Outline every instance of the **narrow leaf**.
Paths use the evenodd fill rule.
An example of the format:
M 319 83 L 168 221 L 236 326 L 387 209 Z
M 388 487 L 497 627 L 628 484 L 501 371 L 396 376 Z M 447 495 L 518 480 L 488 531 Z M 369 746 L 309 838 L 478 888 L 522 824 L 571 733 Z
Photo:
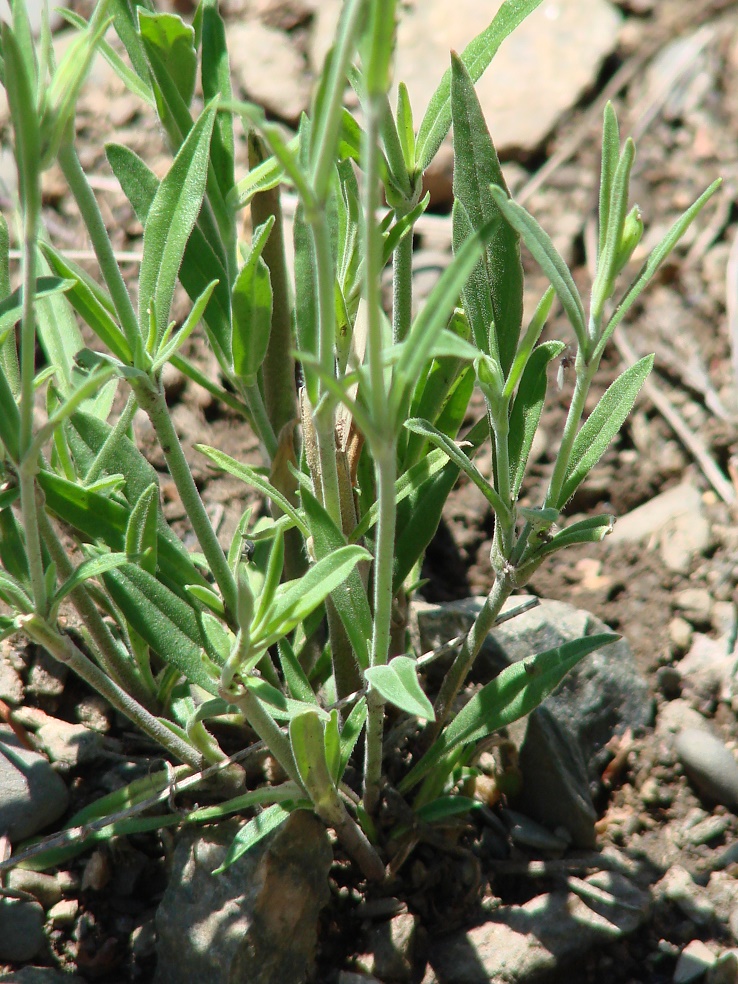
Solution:
M 279 804 L 273 804 L 243 826 L 235 836 L 221 865 L 213 871 L 214 875 L 220 874 L 233 864 L 244 854 L 284 823 L 289 816 L 290 810 Z
M 389 664 L 371 667 L 365 671 L 365 677 L 384 699 L 409 714 L 424 720 L 436 720 L 432 704 L 423 691 L 418 680 L 416 661 L 410 657 L 397 655 Z

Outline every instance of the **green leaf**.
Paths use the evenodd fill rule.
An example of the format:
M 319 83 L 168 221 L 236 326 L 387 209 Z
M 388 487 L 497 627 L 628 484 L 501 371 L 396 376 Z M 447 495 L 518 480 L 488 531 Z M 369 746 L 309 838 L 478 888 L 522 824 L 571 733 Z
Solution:
M 407 174 L 414 177 L 416 172 L 416 149 L 415 136 L 412 112 L 408 91 L 405 84 L 401 80 L 398 84 L 396 121 L 397 129 Z
M 194 45 L 194 30 L 183 21 L 178 15 L 166 13 L 151 13 L 140 7 L 138 11 L 139 29 L 147 54 L 155 52 L 186 106 L 190 105 L 194 94 L 197 68 L 197 56 Z
M 454 196 L 463 206 L 472 228 L 477 231 L 500 217 L 500 211 L 490 192 L 491 185 L 498 187 L 507 195 L 507 188 L 492 140 L 487 129 L 483 113 L 471 79 L 460 58 L 452 53 L 451 103 L 454 133 Z M 519 235 L 509 224 L 500 222 L 495 234 L 487 243 L 482 260 L 463 291 L 465 307 L 470 319 L 491 304 L 493 329 L 488 319 L 472 328 L 477 344 L 493 330 L 494 338 L 482 350 L 498 358 L 504 374 L 507 374 L 516 352 L 523 314 L 523 276 Z M 486 305 L 476 298 L 471 304 L 467 299 L 471 292 L 484 291 Z
M 53 596 L 50 605 L 53 618 L 62 601 L 76 588 L 91 578 L 96 578 L 107 572 L 128 562 L 129 558 L 126 553 L 107 553 L 86 560 L 79 564 L 70 577 L 64 582 Z
M 291 719 L 289 726 L 290 745 L 300 778 L 311 799 L 318 809 L 334 803 L 337 794 L 326 756 L 325 728 L 326 723 L 315 709 L 309 709 Z
M 397 656 L 386 665 L 374 666 L 365 671 L 365 677 L 384 699 L 409 714 L 424 720 L 436 720 L 432 705 L 422 689 L 417 677 L 417 663 L 413 658 L 406 656 Z
M 34 608 L 33 601 L 21 585 L 9 574 L 0 569 L 0 597 L 7 604 L 13 608 L 23 613 L 28 613 L 32 612 Z
M 278 656 L 286 684 L 293 699 L 307 703 L 318 704 L 318 700 L 306 675 L 300 664 L 288 639 L 284 638 L 278 641 Z
M 273 502 L 292 520 L 294 524 L 306 537 L 310 535 L 308 527 L 294 506 L 265 478 L 254 469 L 237 461 L 219 450 L 199 444 L 194 448 L 202 453 L 217 467 L 240 479 L 250 486 L 259 491 Z
M 529 542 L 530 552 L 527 550 L 518 568 L 521 583 L 525 583 L 527 561 L 538 567 L 540 559 L 557 551 L 577 544 L 601 542 L 612 531 L 615 521 L 612 515 L 599 515 L 576 522 L 555 533 L 551 538 L 535 547 L 535 533 Z
M 271 328 L 273 295 L 269 270 L 261 255 L 274 222 L 273 218 L 254 232 L 251 248 L 244 264 L 237 277 L 232 290 L 232 319 L 233 325 L 232 344 L 234 372 L 243 380 L 246 386 L 256 385 L 258 374 L 268 350 Z
M 630 175 L 635 157 L 635 146 L 632 139 L 628 138 L 612 179 L 611 195 L 604 248 L 598 258 L 596 274 L 592 289 L 592 315 L 597 325 L 606 301 L 613 294 L 618 268 L 618 255 L 628 208 Z
M 291 811 L 280 804 L 273 804 L 244 825 L 235 836 L 221 865 L 213 871 L 214 875 L 220 874 L 233 864 L 244 854 L 284 823 L 289 816 Z
M 672 226 L 664 237 L 651 253 L 635 281 L 628 290 L 616 309 L 605 330 L 599 340 L 592 358 L 598 358 L 616 327 L 622 320 L 651 280 L 660 266 L 672 251 L 693 221 L 722 184 L 722 179 L 717 178 L 697 200 Z
M 157 579 L 136 565 L 125 564 L 118 568 L 107 572 L 103 576 L 108 591 L 128 622 L 150 647 L 168 664 L 174 667 L 190 681 L 214 696 L 218 696 L 218 687 L 206 670 L 203 655 L 206 650 L 206 640 L 194 609 Z
M 283 533 L 279 529 L 272 542 L 269 554 L 269 558 L 265 575 L 259 598 L 258 606 L 253 617 L 253 625 L 258 626 L 269 614 L 279 585 L 283 575 L 285 550 Z
M 212 281 L 194 303 L 183 324 L 171 340 L 167 342 L 169 327 L 162 340 L 163 345 L 152 364 L 151 372 L 157 371 L 176 354 L 198 325 L 203 316 L 218 282 Z
M 333 603 L 349 638 L 359 666 L 364 670 L 370 665 L 369 642 L 372 636 L 372 617 L 364 585 L 358 569 L 353 569 L 348 576 L 331 595 Z M 346 545 L 346 539 L 342 532 L 338 529 L 325 509 L 306 487 L 302 487 L 300 494 L 302 503 L 313 540 L 316 559 L 320 560 L 330 556 L 333 552 Z
M 139 322 L 144 336 L 148 330 L 150 305 L 154 304 L 159 338 L 168 325 L 175 286 L 187 243 L 199 213 L 206 185 L 210 137 L 212 132 L 216 107 L 211 103 L 201 114 L 179 151 L 168 173 L 158 188 L 148 212 L 144 229 L 143 255 L 139 283 Z
M 617 640 L 619 636 L 609 633 L 601 633 L 572 641 L 509 665 L 493 680 L 473 696 L 423 757 L 399 785 L 400 792 L 407 793 L 451 750 L 475 743 L 531 712 L 549 694 L 553 691 L 569 670 L 588 654 Z
M 613 177 L 618 165 L 620 150 L 620 139 L 618 122 L 612 103 L 608 101 L 605 107 L 603 121 L 601 171 L 600 179 L 599 202 L 598 258 L 603 254 L 608 231 Z
M 301 578 L 280 584 L 274 602 L 264 623 L 252 629 L 252 642 L 254 646 L 268 647 L 290 632 L 316 608 L 343 582 L 358 562 L 371 559 L 369 553 L 361 547 L 346 545 L 314 564 Z
M 224 24 L 219 12 L 217 0 L 205 0 L 202 4 L 202 63 L 201 70 L 204 100 L 209 101 L 218 96 L 221 102 L 228 102 L 232 96 L 230 71 Z M 211 143 L 210 155 L 215 175 L 223 197 L 229 194 L 234 184 L 234 139 L 232 114 L 228 112 L 219 112 L 216 118 Z
M 449 818 L 465 814 L 482 808 L 483 804 L 478 800 L 459 795 L 440 796 L 415 811 L 419 821 L 430 824 L 440 823 Z
M 586 353 L 588 344 L 585 315 L 582 301 L 569 269 L 548 236 L 533 217 L 524 208 L 508 198 L 499 188 L 491 187 L 491 194 L 507 221 L 519 233 L 528 249 L 554 288 L 564 308 L 582 349 Z
M 511 490 L 512 500 L 516 499 L 522 484 L 528 459 L 544 405 L 547 387 L 547 370 L 549 363 L 559 355 L 566 347 L 563 342 L 551 341 L 539 345 L 533 352 L 528 360 L 519 383 L 509 420 L 508 449 L 509 469 L 512 477 Z
M 504 516 L 508 514 L 509 510 L 496 490 L 482 475 L 464 452 L 452 440 L 432 426 L 428 421 L 417 418 L 412 418 L 405 423 L 406 428 L 412 432 L 423 436 L 433 444 L 444 452 L 447 456 L 460 470 L 464 471 L 481 492 L 490 504 L 494 512 Z
M 157 564 L 157 538 L 158 512 L 159 505 L 158 498 L 158 483 L 152 482 L 143 492 L 131 511 L 126 530 L 126 553 L 131 560 L 134 555 L 141 555 L 138 561 L 139 566 L 151 575 L 155 575 Z
M 600 459 L 630 413 L 640 389 L 651 371 L 654 357 L 650 355 L 639 360 L 612 383 L 578 433 L 573 445 L 565 480 L 556 505 L 559 510 L 564 507 L 589 472 Z
M 492 60 L 502 42 L 540 4 L 541 0 L 504 0 L 491 24 L 467 45 L 460 56 L 474 83 L 479 79 Z M 451 126 L 451 70 L 447 69 L 429 104 L 419 129 L 416 145 L 416 158 L 418 169 L 421 173 L 425 171 L 437 153 Z
M 203 315 L 211 344 L 222 365 L 230 365 L 230 293 L 227 274 L 222 262 L 196 224 L 188 240 L 179 274 L 180 282 L 194 303 L 214 280 L 217 284 Z M 127 148 L 116 144 L 108 144 L 105 148 L 109 164 L 135 211 L 138 219 L 145 226 L 152 203 L 160 186 L 158 178 L 137 155 Z
M 341 760 L 338 775 L 340 779 L 343 775 L 363 729 L 367 715 L 366 699 L 362 697 L 355 705 L 346 719 L 341 732 Z
M 549 285 L 536 309 L 524 336 L 520 342 L 512 365 L 508 373 L 503 390 L 503 395 L 507 400 L 513 395 L 533 350 L 539 339 L 550 311 L 555 295 L 554 289 Z
M 55 381 L 60 393 L 64 397 L 69 397 L 79 383 L 79 377 L 75 370 L 75 356 L 85 345 L 71 307 L 59 291 L 52 291 L 36 301 L 36 312 L 38 339 L 46 355 L 49 365 L 56 370 Z M 40 256 L 38 262 L 41 270 L 46 271 L 47 265 Z M 71 287 L 73 283 L 64 281 L 64 285 Z

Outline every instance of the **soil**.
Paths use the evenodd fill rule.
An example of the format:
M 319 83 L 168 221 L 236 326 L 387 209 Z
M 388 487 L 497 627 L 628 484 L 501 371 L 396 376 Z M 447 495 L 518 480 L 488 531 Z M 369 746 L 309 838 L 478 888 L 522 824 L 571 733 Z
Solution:
M 732 359 L 729 307 L 735 320 L 738 142 L 738 4 L 627 0 L 621 42 L 588 96 L 565 117 L 544 148 L 532 157 L 506 162 L 514 190 L 551 233 L 561 230 L 565 249 L 583 291 L 591 275 L 587 267 L 599 156 L 599 119 L 606 94 L 613 99 L 623 133 L 638 131 L 638 155 L 633 174 L 633 197 L 644 209 L 647 249 L 717 175 L 726 187 L 691 230 L 624 325 L 623 335 L 638 356 L 656 352 L 653 387 L 682 418 L 687 434 L 678 437 L 650 392 L 642 394 L 629 421 L 569 508 L 569 514 L 609 512 L 621 517 L 671 487 L 687 481 L 699 489 L 710 525 L 710 544 L 684 574 L 671 572 L 648 537 L 636 543 L 608 543 L 561 552 L 536 574 L 526 590 L 586 608 L 626 636 L 652 691 L 657 711 L 680 692 L 673 673 L 682 655 L 670 629 L 679 590 L 705 587 L 711 602 L 706 624 L 695 626 L 715 638 L 733 637 L 738 605 L 738 530 L 735 505 L 738 445 L 738 327 L 733 322 Z M 150 981 L 155 960 L 145 935 L 165 883 L 169 833 L 117 840 L 67 866 L 80 908 L 72 923 L 51 927 L 48 962 L 79 973 L 85 981 Z M 661 763 L 659 742 L 652 733 L 630 737 L 610 798 L 601 804 L 600 847 L 615 844 L 641 858 L 643 883 L 654 883 L 669 866 L 659 857 L 664 835 L 704 805 L 675 763 Z M 471 824 L 458 830 L 452 851 L 421 844 L 405 868 L 406 880 L 393 885 L 394 896 L 420 916 L 429 935 L 476 923 L 494 899 L 520 903 L 550 886 L 526 876 L 520 851 L 521 873 L 503 876 L 480 864 L 474 845 L 481 831 Z M 111 136 L 142 154 L 159 174 L 169 161 L 156 126 L 122 90 L 113 98 L 93 88 L 81 99 L 78 129 L 83 166 L 94 177 L 116 250 L 140 252 L 142 230 L 107 169 L 101 147 Z M 426 599 L 438 601 L 487 593 L 492 582 L 489 555 L 493 518 L 476 489 L 461 480 L 449 499 L 424 567 Z M 605 979 L 613 983 L 670 981 L 681 947 L 697 937 L 719 948 L 734 945 L 722 924 L 698 926 L 683 916 L 665 920 L 663 913 L 630 938 L 598 950 L 565 977 L 572 984 Z M 174 372 L 166 383 L 178 430 L 190 441 L 211 444 L 242 460 L 258 460 L 257 442 L 236 416 Z M 317 980 L 335 981 L 337 969 L 354 967 L 363 945 L 356 907 L 366 901 L 352 889 L 345 865 L 335 865 L 334 902 L 325 913 Z M 68 774 L 76 808 L 147 765 L 147 747 L 117 725 L 109 774 L 80 765 Z M 249 494 L 234 478 L 215 474 L 193 453 L 195 477 L 224 537 L 231 535 Z M 565 373 L 560 391 L 552 384 L 525 502 L 537 503 L 551 470 L 551 447 L 563 423 L 573 380 Z M 62 176 L 54 169 L 45 176 L 44 215 L 53 239 L 65 249 L 87 248 Z M 684 846 L 679 862 L 696 871 L 738 837 L 738 818 L 719 805 L 712 811 L 726 820 L 722 833 L 708 844 Z M 718 693 L 700 705 L 730 747 L 738 745 L 737 705 Z M 34 700 L 56 716 L 71 719 L 85 689 L 70 678 L 60 696 Z M 603 363 L 591 404 L 624 367 L 623 351 L 613 346 Z M 678 77 L 671 76 L 670 44 L 679 37 L 693 44 L 696 30 L 704 31 Z M 164 482 L 165 516 L 177 526 L 184 514 L 172 484 Z M 186 354 L 211 375 L 218 370 L 206 351 L 195 341 Z M 527 257 L 529 300 L 534 303 L 546 285 Z M 156 467 L 163 467 L 143 422 L 137 420 L 138 435 Z M 663 794 L 661 801 L 646 803 L 641 789 L 656 774 Z M 724 475 L 724 486 L 714 489 L 705 462 L 712 462 Z M 526 195 L 540 168 L 552 167 L 544 186 Z M 553 319 L 551 337 L 569 337 L 562 318 Z M 134 284 L 136 264 L 126 268 Z

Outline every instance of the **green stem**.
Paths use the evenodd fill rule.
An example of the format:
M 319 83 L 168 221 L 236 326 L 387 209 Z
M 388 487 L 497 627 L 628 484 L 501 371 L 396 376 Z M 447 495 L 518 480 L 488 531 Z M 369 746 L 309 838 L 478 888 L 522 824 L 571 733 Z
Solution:
M 236 705 L 242 712 L 248 722 L 265 744 L 271 754 L 289 778 L 296 782 L 300 789 L 304 788 L 299 772 L 295 763 L 289 739 L 263 707 L 257 696 L 247 686 L 236 691 L 221 688 L 220 696 L 229 703 Z
M 237 598 L 236 583 L 196 486 L 179 439 L 171 419 L 162 390 L 151 382 L 147 385 L 136 381 L 133 387 L 138 403 L 150 419 L 166 460 L 168 468 L 199 544 L 221 593 L 226 611 L 230 618 L 234 618 L 237 608 Z
M 412 274 L 413 234 L 411 229 L 403 238 L 396 247 L 393 258 L 393 340 L 395 344 L 404 340 L 412 322 Z
M 131 351 L 135 353 L 141 342 L 137 317 L 114 255 L 114 251 L 93 192 L 88 182 L 73 144 L 67 142 L 62 144 L 58 157 L 58 161 L 79 209 L 98 261 L 102 275 L 107 286 L 120 323 Z
M 31 615 L 20 618 L 21 627 L 33 641 L 44 648 L 55 658 L 69 667 L 120 712 L 132 721 L 150 738 L 162 746 L 173 756 L 198 771 L 202 768 L 202 759 L 199 753 L 185 742 L 168 727 L 143 707 L 115 683 L 98 667 L 81 652 L 68 637 L 61 634 L 38 615 Z
M 454 702 L 487 636 L 492 629 L 505 602 L 516 585 L 513 571 L 504 571 L 498 574 L 492 589 L 463 643 L 459 652 L 445 676 L 434 707 L 436 719 L 428 728 L 424 736 L 424 745 L 428 745 L 437 737 L 451 710 Z
M 564 504 L 559 502 L 562 489 L 568 469 L 572 450 L 584 411 L 586 400 L 592 380 L 598 368 L 599 359 L 587 366 L 580 350 L 576 359 L 576 382 L 552 476 L 543 507 L 563 508 Z
M 243 394 L 248 404 L 251 413 L 253 426 L 266 454 L 269 463 L 273 462 L 277 452 L 278 443 L 262 397 L 261 391 L 258 384 L 243 386 Z
M 29 194 L 24 218 L 23 285 L 21 337 L 21 393 L 20 404 L 19 477 L 21 509 L 27 557 L 35 607 L 38 612 L 46 614 L 48 603 L 38 522 L 38 510 L 36 496 L 36 476 L 38 469 L 38 459 L 32 450 L 33 442 L 33 419 L 36 329 L 35 320 L 35 300 L 36 256 L 39 210 L 34 202 L 35 196 Z

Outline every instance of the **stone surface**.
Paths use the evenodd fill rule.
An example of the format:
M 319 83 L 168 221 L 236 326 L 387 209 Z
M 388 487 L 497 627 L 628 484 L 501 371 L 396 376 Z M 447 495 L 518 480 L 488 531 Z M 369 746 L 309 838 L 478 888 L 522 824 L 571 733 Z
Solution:
M 6 833 L 12 842 L 16 842 L 39 831 L 62 815 L 68 805 L 68 794 L 66 786 L 44 757 L 23 747 L 9 727 L 0 724 L 0 833 Z
M 698 925 L 703 926 L 708 925 L 715 915 L 715 909 L 705 888 L 696 884 L 687 870 L 680 865 L 673 865 L 653 889 L 655 899 L 663 898 L 675 904 L 688 919 Z
M 703 507 L 701 495 L 698 489 L 689 483 L 683 483 L 658 495 L 624 515 L 618 518 L 608 542 L 637 542 L 658 534 L 678 517 L 685 515 L 689 516 L 702 515 Z
M 683 616 L 686 620 L 696 628 L 705 628 L 710 626 L 712 606 L 712 597 L 706 588 L 695 587 L 681 590 L 674 595 L 673 602 L 674 606 Z
M 202 831 L 185 831 L 174 852 L 171 877 L 156 918 L 159 941 L 155 984 L 261 984 L 297 984 L 304 980 L 312 963 L 317 935 L 317 916 L 329 897 L 327 877 L 333 857 L 325 828 L 312 814 L 298 810 L 286 822 L 218 876 L 211 875 L 224 858 L 239 825 L 227 823 Z
M 0 961 L 21 962 L 30 960 L 37 956 L 45 945 L 44 929 L 44 911 L 38 903 L 6 897 L 0 899 Z
M 369 935 L 369 949 L 373 955 L 372 973 L 384 982 L 405 982 L 411 979 L 413 970 L 414 950 L 417 928 L 417 918 L 410 913 L 406 912 L 398 915 L 373 927 Z
M 1 984 L 86 984 L 85 980 L 77 975 L 64 973 L 53 968 L 26 966 L 19 970 L 0 976 Z
M 648 916 L 648 896 L 622 875 L 612 872 L 600 872 L 585 879 L 569 879 L 578 892 L 553 892 L 539 896 L 524 905 L 504 907 L 495 914 L 495 919 L 471 930 L 437 941 L 431 948 L 429 968 L 422 984 L 518 984 L 530 980 L 542 984 L 549 980 L 562 981 L 561 972 L 568 964 L 573 964 L 600 943 L 609 943 L 636 930 Z
M 18 867 L 10 870 L 6 877 L 6 884 L 10 889 L 26 892 L 34 896 L 39 903 L 47 910 L 60 901 L 62 896 L 62 891 L 56 878 L 44 873 Z
M 22 680 L 17 670 L 13 667 L 0 655 L 0 699 L 11 705 L 16 705 L 21 704 L 24 698 L 24 689 Z
M 716 963 L 716 956 L 702 941 L 694 940 L 685 947 L 679 956 L 673 977 L 674 984 L 689 984 L 694 981 L 700 980 Z
M 674 746 L 686 773 L 704 796 L 734 809 L 738 809 L 738 763 L 732 753 L 717 736 L 698 728 L 687 728 L 677 733 L 674 739 Z
M 651 724 L 653 713 L 647 683 L 639 673 L 627 642 L 622 639 L 587 656 L 567 675 L 554 693 L 529 716 L 520 750 L 520 766 L 523 776 L 522 794 L 514 806 L 551 829 L 561 826 L 570 833 L 574 847 L 591 848 L 595 843 L 594 823 L 596 815 L 592 802 L 592 790 L 599 790 L 600 778 L 609 757 L 606 745 L 611 737 L 629 728 L 636 732 Z M 544 600 L 536 607 L 497 627 L 490 635 L 490 650 L 507 663 L 522 659 L 574 639 L 607 630 L 607 626 L 590 614 L 565 603 Z
M 74 767 L 80 764 L 93 762 L 100 758 L 102 750 L 102 743 L 100 735 L 81 724 L 74 724 L 50 717 L 38 730 L 37 737 L 51 761 Z
M 295 125 L 302 112 L 308 110 L 311 91 L 311 83 L 304 60 L 285 33 L 255 21 L 230 24 L 228 31 L 229 52 L 234 83 L 242 90 L 242 95 L 264 107 L 267 112 Z

